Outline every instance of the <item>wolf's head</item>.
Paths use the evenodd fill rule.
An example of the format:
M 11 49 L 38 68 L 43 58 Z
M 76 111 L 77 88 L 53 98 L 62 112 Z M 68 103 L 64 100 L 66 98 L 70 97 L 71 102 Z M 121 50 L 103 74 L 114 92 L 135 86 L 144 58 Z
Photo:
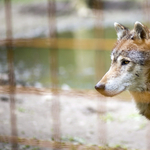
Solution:
M 115 28 L 117 33 L 118 39 L 112 51 L 111 56 L 111 66 L 109 70 L 104 76 L 96 85 L 95 87 L 97 91 L 106 96 L 113 96 L 118 94 L 125 90 L 134 91 L 146 91 L 148 87 L 149 86 L 146 85 L 150 83 L 150 42 L 149 38 L 150 34 L 148 28 L 139 22 L 135 22 L 134 29 L 130 31 L 129 29 L 118 23 L 114 23 Z

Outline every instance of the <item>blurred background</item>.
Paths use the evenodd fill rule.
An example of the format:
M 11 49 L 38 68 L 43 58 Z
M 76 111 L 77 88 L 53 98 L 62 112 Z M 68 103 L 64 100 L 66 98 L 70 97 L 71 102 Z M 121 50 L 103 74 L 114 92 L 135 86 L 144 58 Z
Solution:
M 140 116 L 127 91 L 118 96 L 113 98 L 106 98 L 97 93 L 94 88 L 95 84 L 100 80 L 110 67 L 110 54 L 116 40 L 116 33 L 113 24 L 118 22 L 132 29 L 137 20 L 149 27 L 149 11 L 150 2 L 146 0 L 51 0 L 0 0 L 0 94 L 0 149 L 9 149 L 40 150 L 69 148 L 77 144 L 77 150 L 81 147 L 97 148 L 99 146 L 108 149 L 143 149 L 149 149 L 148 133 L 149 129 L 148 127 L 149 123 L 144 117 Z M 67 143 L 66 147 L 61 145 L 61 142 Z M 54 146 L 55 142 L 59 142 Z

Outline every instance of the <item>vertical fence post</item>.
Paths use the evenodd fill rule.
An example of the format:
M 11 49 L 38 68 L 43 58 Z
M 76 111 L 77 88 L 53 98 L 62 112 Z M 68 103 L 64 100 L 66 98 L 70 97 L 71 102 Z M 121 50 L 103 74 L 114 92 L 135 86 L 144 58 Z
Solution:
M 144 2 L 143 0 L 143 6 L 142 4 L 143 8 L 143 12 L 144 16 L 143 15 L 144 19 L 144 20 L 149 27 L 150 23 L 150 16 L 149 12 L 150 14 L 149 6 L 150 8 L 150 4 L 149 0 L 145 0 Z M 146 135 L 146 141 L 147 143 L 146 142 L 147 146 L 147 150 L 149 150 L 150 148 L 150 124 L 148 121 L 148 127 Z
M 48 0 L 48 5 L 49 23 L 49 32 L 50 30 L 49 38 L 52 38 L 53 40 L 51 44 L 52 44 L 52 49 L 50 49 L 50 65 L 51 81 L 52 91 L 53 97 L 51 109 L 52 113 L 53 125 L 52 124 L 53 130 L 52 138 L 55 140 L 53 141 L 60 141 L 61 138 L 60 137 L 60 104 L 59 100 L 58 83 L 58 55 L 57 40 L 56 21 L 55 14 L 56 16 L 56 7 L 55 0 Z M 60 145 L 57 145 L 59 148 L 60 150 Z
M 143 8 L 144 18 L 147 24 L 150 25 L 149 21 L 150 19 L 150 13 L 149 15 L 150 11 L 149 9 L 150 5 L 150 4 L 149 0 L 145 0 L 144 2 L 143 0 Z
M 15 110 L 15 85 L 14 68 L 14 63 L 13 56 L 12 39 L 12 24 L 11 7 L 11 0 L 5 0 L 5 7 L 6 23 L 6 35 L 8 42 L 7 46 L 6 44 L 7 49 L 7 53 L 8 69 L 9 83 L 9 87 L 10 103 L 10 110 L 11 132 L 11 136 L 12 150 L 16 150 L 18 149 L 18 145 L 17 145 L 16 141 L 13 140 L 13 137 L 17 137 L 18 136 L 17 129 L 17 120 Z
M 106 98 L 105 100 L 101 97 L 102 98 L 98 98 L 97 104 L 98 114 L 97 112 L 98 124 L 98 140 L 100 144 L 106 144 L 107 133 L 105 121 L 101 120 L 100 116 L 105 115 L 106 109 Z M 95 22 L 95 38 L 104 38 L 103 21 L 103 1 L 101 0 L 94 0 L 93 2 L 93 6 L 96 19 Z M 100 50 L 98 49 L 101 47 L 97 47 L 98 43 L 96 45 L 95 65 L 96 69 L 96 78 L 97 82 L 100 80 L 100 76 L 101 78 L 103 72 L 100 70 L 106 70 L 104 69 L 100 69 L 105 67 L 104 61 L 105 59 Z M 103 44 L 102 42 L 101 44 Z

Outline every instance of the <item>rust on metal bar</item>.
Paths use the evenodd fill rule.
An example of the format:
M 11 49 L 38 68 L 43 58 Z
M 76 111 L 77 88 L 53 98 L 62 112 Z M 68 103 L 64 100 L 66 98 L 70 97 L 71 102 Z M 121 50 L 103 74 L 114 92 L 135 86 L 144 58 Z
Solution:
M 10 106 L 10 114 L 11 130 L 11 135 L 14 136 L 18 136 L 17 129 L 17 120 L 15 112 L 16 107 L 15 104 L 15 85 L 14 68 L 13 54 L 12 41 L 12 24 L 11 7 L 11 0 L 5 0 L 5 7 L 6 23 L 6 36 L 8 41 L 9 39 L 9 43 L 6 44 L 7 50 L 7 56 L 8 68 L 9 84 L 9 90 Z M 12 138 L 11 140 L 12 146 L 12 150 L 16 150 L 18 149 L 18 145 Z

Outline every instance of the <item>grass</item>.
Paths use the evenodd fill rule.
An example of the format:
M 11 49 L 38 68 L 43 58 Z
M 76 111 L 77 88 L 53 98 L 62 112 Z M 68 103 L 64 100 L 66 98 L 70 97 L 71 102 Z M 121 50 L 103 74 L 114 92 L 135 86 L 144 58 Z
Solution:
M 70 136 L 65 136 L 61 138 L 62 141 L 67 142 L 71 142 L 81 144 L 85 144 L 85 140 L 82 138 Z
M 20 107 L 19 106 L 18 111 L 23 113 L 27 111 L 24 109 L 25 108 Z
M 104 115 L 100 115 L 100 119 L 105 122 L 110 122 L 114 121 L 114 118 L 112 114 L 110 113 L 108 113 Z

